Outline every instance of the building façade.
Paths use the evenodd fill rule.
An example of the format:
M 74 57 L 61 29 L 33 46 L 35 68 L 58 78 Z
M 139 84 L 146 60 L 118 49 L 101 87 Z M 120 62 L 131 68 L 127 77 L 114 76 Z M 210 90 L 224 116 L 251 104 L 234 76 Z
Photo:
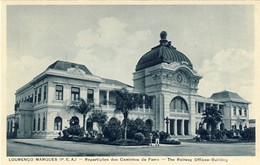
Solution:
M 186 56 L 171 45 L 171 42 L 166 39 L 167 33 L 161 31 L 161 37 L 160 44 L 154 47 L 140 58 L 137 63 L 133 78 L 134 87 L 119 81 L 100 77 L 92 74 L 85 65 L 59 60 L 50 65 L 47 69 L 16 91 L 16 102 L 14 108 L 15 114 L 7 116 L 7 136 L 13 136 L 19 138 L 50 138 L 57 137 L 60 131 L 73 125 L 78 124 L 82 127 L 82 115 L 75 113 L 66 110 L 67 105 L 81 97 L 82 98 L 100 104 L 102 111 L 106 112 L 109 119 L 114 117 L 123 120 L 123 115 L 114 113 L 115 107 L 108 102 L 115 102 L 115 97 L 111 91 L 118 89 L 125 88 L 130 91 L 144 93 L 150 96 L 151 100 L 151 107 L 147 109 L 144 105 L 130 112 L 129 119 L 141 118 L 154 130 L 166 131 L 167 126 L 171 135 L 180 136 L 195 135 L 201 121 L 203 110 L 210 106 L 214 106 L 222 111 L 223 117 L 223 122 L 218 125 L 218 129 L 243 129 L 249 125 L 249 102 L 242 98 L 236 93 L 228 91 L 224 91 L 215 93 L 209 98 L 204 97 L 197 94 L 199 81 L 203 77 L 194 70 L 192 63 Z M 86 121 L 86 126 L 87 130 L 95 129 L 95 125 L 87 116 Z M 165 118 L 169 119 L 166 125 Z

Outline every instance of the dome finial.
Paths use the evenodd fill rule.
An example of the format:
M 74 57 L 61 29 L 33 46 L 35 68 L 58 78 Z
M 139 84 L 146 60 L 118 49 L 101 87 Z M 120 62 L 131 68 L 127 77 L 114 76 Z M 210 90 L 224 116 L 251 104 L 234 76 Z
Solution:
M 166 40 L 167 36 L 167 32 L 166 31 L 162 31 L 160 34 L 161 41 L 162 40 Z

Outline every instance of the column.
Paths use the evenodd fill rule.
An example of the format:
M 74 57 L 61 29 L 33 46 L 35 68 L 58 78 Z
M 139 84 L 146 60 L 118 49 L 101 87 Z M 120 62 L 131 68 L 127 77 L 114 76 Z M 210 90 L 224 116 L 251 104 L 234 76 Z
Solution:
M 106 105 L 107 109 L 109 109 L 109 92 L 111 91 L 106 91 L 106 102 L 107 100 Z
M 162 94 L 160 94 L 159 105 L 159 119 L 160 123 L 159 126 L 159 130 L 165 130 L 164 127 L 164 95 Z
M 145 100 L 145 96 L 143 96 L 142 100 L 143 98 L 143 112 L 145 112 L 145 102 L 144 104 Z
M 174 119 L 174 135 L 178 136 L 177 135 L 177 119 Z
M 181 134 L 184 135 L 184 119 L 182 119 L 181 126 Z
M 196 100 L 195 105 L 195 112 L 197 115 L 198 111 L 198 102 Z
M 96 105 L 99 101 L 99 90 L 100 89 L 96 88 L 92 90 L 94 90 L 94 102 Z
M 203 103 L 203 110 L 202 111 L 206 110 L 206 103 Z

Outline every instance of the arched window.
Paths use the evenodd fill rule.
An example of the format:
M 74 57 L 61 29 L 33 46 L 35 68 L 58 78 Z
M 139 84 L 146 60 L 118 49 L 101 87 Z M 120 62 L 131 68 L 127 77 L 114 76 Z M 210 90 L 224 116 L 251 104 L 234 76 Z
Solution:
M 36 119 L 34 117 L 33 124 L 33 131 L 37 130 L 36 129 Z
M 188 111 L 188 107 L 186 102 L 182 97 L 178 96 L 176 97 L 171 101 L 170 106 L 170 110 L 172 111 L 177 110 L 181 110 Z
M 40 117 L 38 117 L 38 129 L 37 129 L 39 132 L 40 128 Z
M 54 120 L 54 130 L 62 130 L 62 118 L 58 116 L 58 118 L 57 116 Z
M 239 128 L 240 132 L 242 129 L 242 124 L 240 123 Z
M 87 131 L 92 131 L 93 129 L 93 123 L 91 119 L 92 118 L 88 118 L 86 124 Z
M 42 125 L 43 123 L 42 130 L 45 130 L 45 126 L 46 120 L 44 115 L 43 121 Z
M 220 126 L 220 130 L 224 130 L 225 128 L 225 127 L 224 123 L 221 123 Z
M 74 126 L 79 125 L 79 118 L 77 116 L 73 116 L 70 120 L 70 126 Z
M 114 123 L 119 121 L 116 117 L 112 117 L 109 121 L 110 122 L 114 122 Z
M 147 119 L 145 123 L 146 127 L 150 130 L 148 131 L 152 131 L 153 121 L 151 119 Z

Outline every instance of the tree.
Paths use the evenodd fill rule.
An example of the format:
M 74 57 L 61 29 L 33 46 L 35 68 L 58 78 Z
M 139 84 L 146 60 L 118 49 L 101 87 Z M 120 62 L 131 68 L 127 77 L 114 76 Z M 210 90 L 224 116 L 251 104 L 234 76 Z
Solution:
M 127 125 L 128 117 L 130 112 L 143 104 L 145 104 L 145 102 L 143 102 L 143 99 L 145 95 L 137 93 L 131 93 L 126 89 L 124 88 L 120 90 L 116 90 L 112 91 L 115 93 L 116 98 L 115 109 L 115 113 L 122 113 L 124 118 L 123 122 L 124 126 L 124 138 L 127 139 Z
M 138 118 L 134 120 L 128 120 L 127 135 L 128 138 L 133 139 L 135 134 L 139 132 L 143 134 L 143 135 L 147 137 L 149 132 L 149 130 L 146 125 L 144 121 L 142 119 Z
M 204 110 L 202 116 L 203 116 L 202 119 L 202 123 L 206 123 L 206 127 L 208 131 L 209 131 L 211 136 L 213 135 L 214 130 L 215 130 L 218 123 L 222 121 L 223 117 L 221 112 L 215 107 L 211 106 L 211 107 L 206 108 L 206 110 Z
M 68 104 L 68 108 L 67 106 L 68 110 L 73 110 L 78 113 L 83 115 L 83 125 L 82 130 L 83 128 L 83 134 L 85 131 L 85 122 L 86 116 L 88 112 L 95 108 L 95 106 L 93 102 L 86 102 L 84 99 L 80 98 L 79 101 L 76 101 L 72 102 L 69 106 Z
M 98 128 L 100 133 L 104 132 L 103 131 L 103 127 L 104 128 L 108 117 L 106 113 L 100 110 L 96 110 L 94 111 L 90 114 L 90 118 L 92 121 L 93 122 L 99 123 L 98 124 Z
M 103 134 L 104 132 L 104 137 L 109 139 L 109 141 L 114 141 L 118 139 L 119 139 L 122 134 L 121 123 L 119 120 L 114 117 L 112 117 L 109 121 L 107 125 L 104 129 Z

